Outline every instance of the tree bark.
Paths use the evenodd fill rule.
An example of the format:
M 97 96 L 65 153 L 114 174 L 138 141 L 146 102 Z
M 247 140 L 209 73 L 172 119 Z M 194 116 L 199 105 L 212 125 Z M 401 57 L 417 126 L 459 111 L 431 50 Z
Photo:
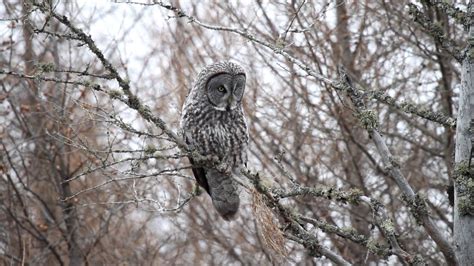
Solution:
M 470 125 L 474 118 L 474 43 L 473 6 L 474 2 L 470 0 L 468 13 L 470 14 L 469 45 L 467 55 L 462 64 L 462 84 L 459 99 L 459 107 L 457 121 L 455 156 L 455 199 L 454 222 L 454 240 L 456 257 L 459 265 L 470 265 L 474 260 L 474 244 L 472 240 L 474 237 L 474 209 L 473 205 L 474 199 L 473 176 L 471 157 L 471 153 L 472 145 L 471 140 L 472 128 L 470 131 Z

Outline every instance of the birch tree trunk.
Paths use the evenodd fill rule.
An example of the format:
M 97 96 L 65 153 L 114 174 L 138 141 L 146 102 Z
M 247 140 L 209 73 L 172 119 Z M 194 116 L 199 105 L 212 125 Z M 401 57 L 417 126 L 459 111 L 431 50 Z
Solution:
M 462 84 L 459 101 L 459 108 L 457 122 L 456 138 L 455 157 L 455 200 L 454 223 L 454 234 L 455 252 L 459 265 L 471 265 L 474 260 L 474 244 L 472 240 L 474 236 L 474 184 L 471 157 L 472 144 L 471 140 L 473 132 L 471 126 L 471 121 L 474 121 L 474 28 L 472 15 L 474 2 L 470 1 L 468 13 L 471 15 L 468 43 L 469 44 L 467 55 L 462 64 Z

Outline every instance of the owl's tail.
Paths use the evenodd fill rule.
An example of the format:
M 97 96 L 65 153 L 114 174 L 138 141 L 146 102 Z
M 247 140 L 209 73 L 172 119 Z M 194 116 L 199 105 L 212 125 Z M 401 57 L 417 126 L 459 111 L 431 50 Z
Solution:
M 209 192 L 214 206 L 221 216 L 226 220 L 230 220 L 234 219 L 237 212 L 238 212 L 240 201 L 238 187 L 237 183 L 231 175 L 222 174 L 216 170 L 212 169 L 207 169 L 206 173 L 209 186 Z

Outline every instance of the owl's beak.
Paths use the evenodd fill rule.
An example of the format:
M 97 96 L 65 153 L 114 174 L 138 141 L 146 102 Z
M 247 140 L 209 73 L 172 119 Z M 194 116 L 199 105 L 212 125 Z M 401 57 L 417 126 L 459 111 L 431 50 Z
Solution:
M 227 107 L 227 111 L 234 110 L 237 106 L 237 102 L 232 94 L 228 97 L 227 102 L 228 102 Z

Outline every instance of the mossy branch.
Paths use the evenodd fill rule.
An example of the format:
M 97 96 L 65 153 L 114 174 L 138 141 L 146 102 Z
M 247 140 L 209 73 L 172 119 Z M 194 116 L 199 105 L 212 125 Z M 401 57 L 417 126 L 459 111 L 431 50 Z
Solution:
M 397 102 L 397 100 L 381 91 L 367 91 L 366 95 L 375 99 L 380 102 L 384 103 L 392 107 L 407 113 L 413 114 L 425 119 L 435 122 L 449 128 L 456 128 L 456 119 L 439 112 L 432 111 L 427 108 L 410 102 L 404 101 Z
M 332 187 L 303 187 L 299 186 L 289 191 L 285 191 L 282 189 L 273 189 L 272 192 L 279 198 L 286 198 L 300 196 L 309 196 L 320 197 L 325 198 L 329 200 L 333 200 L 344 203 L 348 203 L 356 205 L 360 203 L 360 198 L 363 194 L 361 190 L 355 188 L 345 191 L 338 188 Z
M 457 23 L 462 25 L 467 29 L 469 21 L 469 17 L 467 13 L 468 12 L 463 11 L 447 1 L 433 0 L 425 0 L 423 1 L 429 5 L 434 6 L 439 10 L 442 11 L 449 16 L 454 19 Z
M 391 255 L 396 255 L 403 261 L 411 264 L 416 261 L 420 262 L 419 266 L 423 260 L 418 254 L 414 255 L 410 254 L 401 248 L 398 242 L 393 221 L 389 218 L 384 206 L 378 201 L 362 195 L 360 191 L 356 189 L 345 191 L 334 188 L 325 188 L 298 187 L 288 191 L 269 187 L 263 183 L 259 173 L 254 173 L 246 170 L 242 173 L 253 182 L 258 192 L 265 196 L 264 199 L 267 205 L 285 219 L 286 222 L 294 226 L 287 226 L 285 234 L 287 238 L 295 241 L 301 244 L 308 249 L 309 254 L 318 255 L 322 248 L 312 236 L 308 236 L 309 232 L 307 232 L 302 223 L 309 223 L 318 228 L 324 232 L 334 234 L 358 244 L 366 248 L 369 252 L 386 258 Z M 370 237 L 358 233 L 357 230 L 351 227 L 339 227 L 318 219 L 304 216 L 284 205 L 280 201 L 280 199 L 297 196 L 310 197 L 319 197 L 344 203 L 358 204 L 363 203 L 367 204 L 374 212 L 375 222 L 389 242 L 390 246 L 386 244 L 377 242 Z
M 452 246 L 431 219 L 428 214 L 426 204 L 424 200 L 420 200 L 418 195 L 413 190 L 413 189 L 402 172 L 400 165 L 391 153 L 381 135 L 379 132 L 378 126 L 374 123 L 370 123 L 366 129 L 370 137 L 373 141 L 381 157 L 387 171 L 397 184 L 404 196 L 406 205 L 410 208 L 412 214 L 425 229 L 432 239 L 437 243 L 445 257 L 448 264 L 455 265 L 456 261 L 453 248 Z M 362 98 L 362 93 L 354 87 L 349 76 L 347 74 L 343 66 L 339 66 L 339 72 L 340 80 L 338 86 L 343 87 L 347 93 L 355 109 L 355 116 L 364 116 L 361 114 L 366 114 L 371 111 L 367 109 Z
M 460 215 L 467 215 L 474 216 L 474 167 L 470 165 L 468 160 L 462 161 L 456 164 L 454 172 L 454 177 L 456 184 L 456 188 L 458 204 L 458 210 Z
M 439 24 L 433 21 L 423 14 L 416 5 L 410 3 L 408 4 L 409 10 L 409 14 L 413 17 L 414 21 L 418 23 L 425 31 L 439 43 L 442 48 L 460 63 L 463 61 L 464 57 L 463 53 L 461 51 L 452 40 L 447 37 L 442 28 Z

